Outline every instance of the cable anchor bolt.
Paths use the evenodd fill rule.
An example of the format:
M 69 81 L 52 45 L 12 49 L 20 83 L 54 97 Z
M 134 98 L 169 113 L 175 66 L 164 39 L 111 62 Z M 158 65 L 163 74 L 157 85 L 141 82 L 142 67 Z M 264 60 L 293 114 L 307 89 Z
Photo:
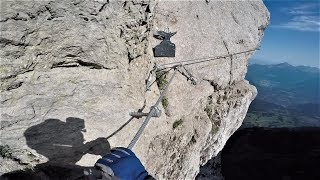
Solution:
M 129 115 L 136 118 L 140 118 L 144 116 L 148 116 L 148 114 L 151 113 L 151 117 L 160 117 L 162 112 L 159 108 L 160 107 L 151 106 L 150 111 L 149 113 L 138 112 L 130 112 Z

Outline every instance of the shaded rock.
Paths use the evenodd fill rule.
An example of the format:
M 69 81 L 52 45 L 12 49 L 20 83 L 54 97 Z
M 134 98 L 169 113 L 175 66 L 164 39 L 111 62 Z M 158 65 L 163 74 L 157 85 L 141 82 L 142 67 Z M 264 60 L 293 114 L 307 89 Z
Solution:
M 315 180 L 320 178 L 320 174 L 317 166 L 320 159 L 319 153 L 320 151 L 320 128 L 316 127 L 304 127 L 300 128 L 248 128 L 237 131 L 228 141 L 221 153 L 222 173 L 225 178 L 230 180 L 237 179 L 260 179 L 264 180 L 273 179 L 288 179 L 292 180 L 305 179 Z

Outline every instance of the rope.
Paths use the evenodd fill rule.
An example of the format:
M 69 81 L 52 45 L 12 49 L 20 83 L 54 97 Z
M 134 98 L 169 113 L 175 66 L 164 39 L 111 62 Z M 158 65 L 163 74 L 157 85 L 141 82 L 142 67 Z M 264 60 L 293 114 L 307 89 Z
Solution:
M 175 66 L 174 72 L 169 81 L 166 85 L 164 89 L 161 93 L 156 103 L 151 107 L 149 112 L 146 118 L 141 126 L 130 143 L 127 148 L 130 149 L 132 149 L 139 139 L 143 132 L 145 128 L 149 122 L 152 116 L 153 112 L 158 105 L 159 105 L 168 89 L 168 88 L 176 74 L 177 70 L 177 68 L 179 67 Z
M 226 55 L 212 57 L 202 58 L 187 60 L 176 62 L 168 63 L 159 65 L 155 68 L 157 68 L 157 71 L 161 71 L 168 68 L 172 68 L 177 66 L 179 65 L 184 66 L 189 65 L 211 61 L 224 58 L 228 58 L 227 57 L 236 55 L 251 52 L 257 50 L 256 48 L 254 49 L 253 49 L 245 51 L 235 53 Z M 169 67 L 166 67 L 167 66 Z

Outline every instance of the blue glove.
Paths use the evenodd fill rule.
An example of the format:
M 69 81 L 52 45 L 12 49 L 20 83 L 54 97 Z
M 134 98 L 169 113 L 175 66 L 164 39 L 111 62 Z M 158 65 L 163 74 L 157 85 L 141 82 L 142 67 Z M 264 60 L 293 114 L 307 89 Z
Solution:
M 95 164 L 95 167 L 99 169 L 106 175 L 106 174 L 112 177 L 116 177 L 121 179 L 122 180 L 144 180 L 147 176 L 148 178 L 148 173 L 140 161 L 133 152 L 129 149 L 121 147 L 118 147 L 111 150 L 111 153 L 108 154 L 99 159 Z

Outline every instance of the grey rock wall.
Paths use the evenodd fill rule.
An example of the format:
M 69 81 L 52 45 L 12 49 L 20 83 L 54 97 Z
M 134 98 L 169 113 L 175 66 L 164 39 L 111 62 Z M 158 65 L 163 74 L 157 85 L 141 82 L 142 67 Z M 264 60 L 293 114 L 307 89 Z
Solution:
M 198 58 L 226 55 L 258 47 L 264 31 L 269 21 L 269 14 L 262 1 L 123 1 L 102 0 L 90 1 L 85 0 L 55 1 L 6 1 L 1 1 L 0 21 L 1 91 L 1 146 L 8 145 L 12 152 L 11 158 L 1 158 L 0 173 L 5 173 L 27 167 L 30 168 L 42 163 L 52 163 L 60 165 L 92 166 L 98 157 L 113 147 L 128 145 L 145 118 L 130 119 L 129 112 L 141 109 L 146 113 L 159 96 L 159 89 L 155 83 L 146 93 L 145 80 L 154 63 L 160 64 Z M 244 80 L 251 52 L 217 60 L 185 67 L 197 80 L 197 85 L 193 85 L 179 72 L 172 83 L 166 96 L 167 104 L 161 107 L 164 112 L 161 117 L 151 121 L 141 139 L 133 149 L 151 174 L 159 179 L 193 179 L 199 173 L 199 166 L 204 164 L 221 150 L 229 137 L 241 124 L 246 114 L 249 105 L 256 95 L 256 89 Z M 153 37 L 153 32 L 167 29 L 178 32 L 172 39 L 177 48 L 175 58 L 153 58 L 152 48 L 160 42 Z M 181 122 L 173 128 L 176 121 Z M 173 73 L 169 71 L 167 78 Z

